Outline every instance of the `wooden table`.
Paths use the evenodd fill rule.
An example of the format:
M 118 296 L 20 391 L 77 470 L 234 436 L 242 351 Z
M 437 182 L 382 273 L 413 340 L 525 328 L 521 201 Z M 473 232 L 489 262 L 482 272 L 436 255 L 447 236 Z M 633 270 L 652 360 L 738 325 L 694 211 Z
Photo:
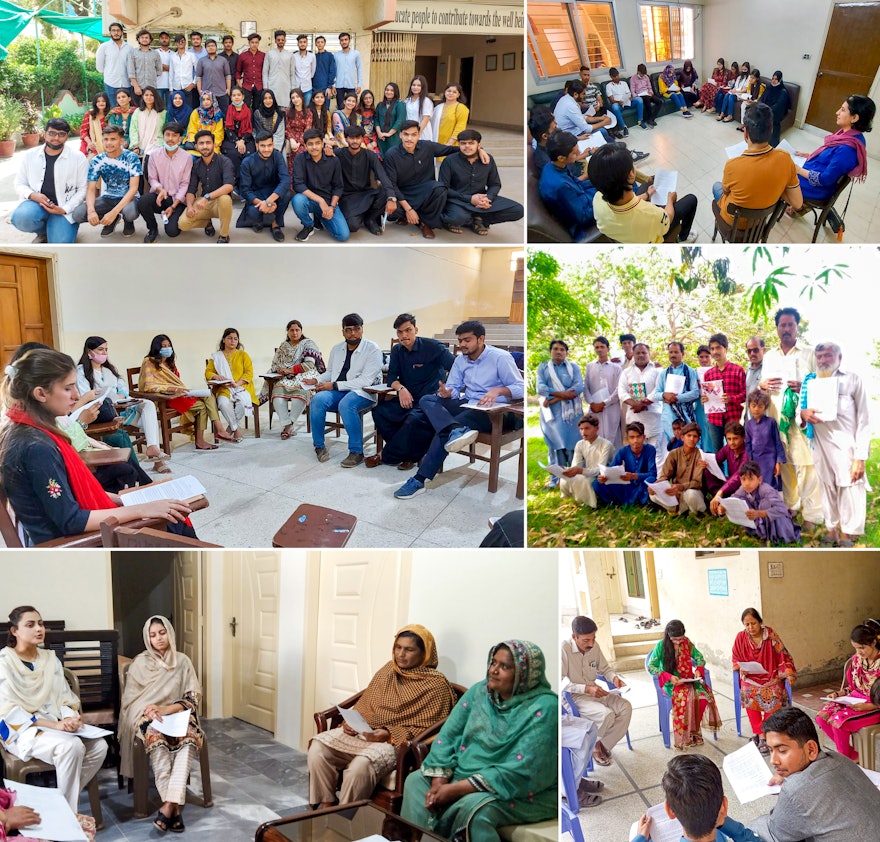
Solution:
M 299 506 L 272 539 L 272 547 L 277 548 L 340 548 L 346 545 L 357 522 L 357 518 L 349 514 L 328 508 L 304 503 Z

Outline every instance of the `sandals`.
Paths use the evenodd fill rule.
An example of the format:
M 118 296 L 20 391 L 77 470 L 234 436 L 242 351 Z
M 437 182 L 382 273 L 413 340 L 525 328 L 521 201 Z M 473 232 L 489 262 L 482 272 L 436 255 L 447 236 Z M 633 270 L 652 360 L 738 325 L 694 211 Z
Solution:
M 732 115 L 728 115 L 723 118 L 722 122 L 723 122 L 727 123 L 732 121 L 733 120 L 733 116 Z
M 215 439 L 219 439 L 225 441 L 234 442 L 235 438 L 227 433 L 218 433 L 220 432 L 214 434 Z
M 181 815 L 178 813 L 170 823 L 169 828 L 172 832 L 181 833 L 185 831 L 185 826 Z
M 487 236 L 489 232 L 489 226 L 486 225 L 481 218 L 475 217 L 473 221 L 473 230 L 477 235 L 482 236 Z
M 195 445 L 195 449 L 199 451 L 205 451 L 219 449 L 219 445 L 206 443 L 204 446 Z
M 161 832 L 165 832 L 173 827 L 174 819 L 170 818 L 159 810 L 156 817 L 153 821 L 154 826 Z
M 450 225 L 448 224 L 444 226 L 447 231 L 454 234 L 459 234 L 463 233 L 463 229 L 457 225 Z
M 161 474 L 169 474 L 173 472 L 171 470 L 162 460 L 158 460 L 154 462 L 152 470 L 156 473 Z
M 287 440 L 292 437 L 293 434 L 292 429 L 293 425 L 288 423 L 283 430 L 280 436 L 282 440 Z

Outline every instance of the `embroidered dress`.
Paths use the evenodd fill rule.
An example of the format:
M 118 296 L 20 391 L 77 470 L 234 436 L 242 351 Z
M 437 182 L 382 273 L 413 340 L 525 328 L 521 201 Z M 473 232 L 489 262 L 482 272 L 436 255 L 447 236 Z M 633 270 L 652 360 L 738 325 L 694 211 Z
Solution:
M 857 731 L 867 726 L 880 724 L 880 710 L 858 711 L 836 702 L 828 702 L 817 715 L 816 723 L 823 732 L 833 739 L 838 752 L 853 760 L 858 761 L 858 755 L 851 745 L 851 736 Z M 880 656 L 871 662 L 854 654 L 846 665 L 843 682 L 841 688 L 847 695 L 858 697 L 870 702 L 870 690 L 872 685 L 880 676 Z
M 272 360 L 271 371 L 276 372 L 293 368 L 296 372 L 292 375 L 287 375 L 276 381 L 273 393 L 274 397 L 298 398 L 308 405 L 313 391 L 305 389 L 301 382 L 303 378 L 311 378 L 326 371 L 326 367 L 318 347 L 314 341 L 304 336 L 294 346 L 287 339 L 279 345 Z M 265 383 L 260 395 L 261 400 L 268 397 L 269 389 Z
M 672 698 L 672 709 L 671 716 L 675 748 L 680 749 L 702 744 L 701 722 L 705 719 L 707 725 L 715 732 L 722 726 L 712 690 L 703 682 L 705 659 L 686 636 L 675 651 L 675 665 L 673 671 L 667 671 L 664 661 L 663 640 L 659 640 L 648 660 L 648 671 L 659 679 L 663 692 Z M 672 684 L 672 675 L 682 679 L 700 679 L 697 683 L 686 683 Z
M 740 631 L 735 638 L 732 654 L 733 669 L 740 669 L 740 662 L 749 661 L 761 663 L 768 675 L 748 675 L 740 671 L 740 702 L 744 710 L 758 712 L 766 716 L 780 709 L 788 703 L 785 681 L 796 679 L 796 670 L 792 657 L 776 632 L 768 626 L 763 626 L 761 643 L 756 646 L 747 630 Z

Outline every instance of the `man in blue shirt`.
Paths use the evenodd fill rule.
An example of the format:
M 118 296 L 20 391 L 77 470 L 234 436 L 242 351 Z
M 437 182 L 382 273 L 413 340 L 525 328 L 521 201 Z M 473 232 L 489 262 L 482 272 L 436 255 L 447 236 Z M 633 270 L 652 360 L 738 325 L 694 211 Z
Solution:
M 315 37 L 315 70 L 312 80 L 312 91 L 323 90 L 327 101 L 331 98 L 331 90 L 335 87 L 336 79 L 336 64 L 333 54 L 326 51 L 326 38 L 322 35 Z
M 539 193 L 548 211 L 567 229 L 573 240 L 577 241 L 582 238 L 587 229 L 594 225 L 593 201 L 597 191 L 588 180 L 580 180 L 571 174 L 570 167 L 577 160 L 579 153 L 576 137 L 569 132 L 557 131 L 547 140 L 546 148 L 550 163 L 545 165 L 541 171 L 539 182 Z
M 334 90 L 336 94 L 338 109 L 343 109 L 345 98 L 352 94 L 359 97 L 362 86 L 362 63 L 360 54 L 357 50 L 350 48 L 351 34 L 346 32 L 339 33 L 339 42 L 341 49 L 335 56 L 336 78 L 336 84 Z
M 517 368 L 510 353 L 485 344 L 485 328 L 479 321 L 471 320 L 458 325 L 456 333 L 462 353 L 456 357 L 446 383 L 439 383 L 437 393 L 425 395 L 419 402 L 419 408 L 434 431 L 432 440 L 416 474 L 394 493 L 396 499 L 408 499 L 425 491 L 425 483 L 434 478 L 449 453 L 462 451 L 476 440 L 480 432 L 490 432 L 491 420 L 485 410 L 469 408 L 475 405 L 485 408 L 523 399 L 524 385 L 522 374 Z
M 434 434 L 433 428 L 425 422 L 424 415 L 418 409 L 419 400 L 425 395 L 436 393 L 439 383 L 446 378 L 455 358 L 446 346 L 437 340 L 418 336 L 415 316 L 404 312 L 393 322 L 399 342 L 392 346 L 386 382 L 397 394 L 397 400 L 391 399 L 381 400 L 372 412 L 375 427 L 385 442 L 381 454 L 367 457 L 364 464 L 370 469 L 380 464 L 397 465 L 400 470 L 409 470 L 426 451 Z

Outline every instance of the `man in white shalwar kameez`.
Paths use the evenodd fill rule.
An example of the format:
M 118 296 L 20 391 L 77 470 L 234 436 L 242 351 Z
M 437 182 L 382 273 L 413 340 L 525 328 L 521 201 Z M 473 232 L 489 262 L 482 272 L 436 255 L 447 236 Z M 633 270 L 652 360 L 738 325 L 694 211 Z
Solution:
M 829 540 L 842 547 L 852 547 L 856 536 L 864 534 L 865 528 L 867 493 L 870 489 L 865 471 L 865 464 L 869 454 L 870 434 L 868 399 L 859 375 L 841 370 L 841 348 L 832 341 L 816 344 L 815 350 L 817 374 L 805 380 L 799 416 L 801 428 L 811 425 L 813 462 L 820 483 L 823 514 Z M 820 404 L 818 389 L 827 378 L 836 380 L 836 419 L 823 421 L 817 408 Z
M 580 419 L 578 426 L 582 439 L 576 444 L 571 466 L 565 470 L 560 482 L 560 488 L 563 495 L 572 497 L 579 503 L 594 509 L 598 505 L 593 483 L 594 479 L 598 476 L 600 467 L 609 465 L 616 451 L 611 442 L 599 436 L 600 421 L 595 415 L 589 414 Z
M 633 364 L 623 370 L 618 385 L 618 395 L 621 405 L 626 407 L 625 425 L 637 421 L 643 423 L 645 430 L 645 442 L 655 448 L 658 472 L 662 469 L 666 456 L 666 442 L 662 432 L 662 401 L 655 400 L 655 393 L 661 372 L 650 360 L 650 349 L 646 343 L 636 343 L 633 349 Z
M 621 372 L 621 366 L 609 360 L 609 341 L 601 335 L 594 340 L 593 346 L 597 356 L 597 360 L 586 365 L 584 397 L 589 406 L 589 411 L 599 418 L 599 435 L 612 443 L 615 451 L 621 447 L 622 440 L 621 429 L 621 412 L 618 394 L 618 384 Z

